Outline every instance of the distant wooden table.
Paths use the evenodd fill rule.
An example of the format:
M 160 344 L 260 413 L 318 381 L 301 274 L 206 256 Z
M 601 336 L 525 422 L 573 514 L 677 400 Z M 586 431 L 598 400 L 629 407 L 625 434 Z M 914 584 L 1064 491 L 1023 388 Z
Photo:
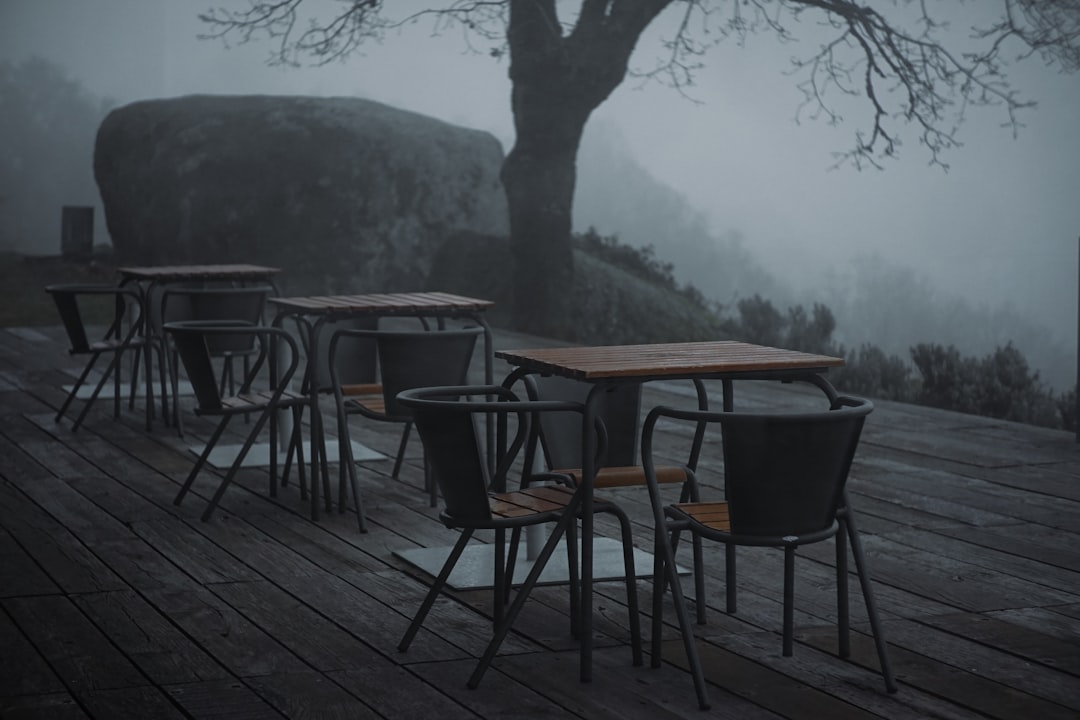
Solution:
M 700 342 L 588 347 L 565 347 L 499 351 L 494 355 L 516 366 L 503 383 L 509 387 L 526 374 L 553 375 L 591 383 L 582 423 L 582 478 L 579 494 L 582 527 L 581 598 L 582 613 L 580 675 L 582 681 L 591 681 L 592 639 L 592 587 L 594 579 L 593 534 L 593 484 L 596 472 L 594 425 L 596 402 L 606 387 L 620 383 L 678 379 L 717 379 L 723 382 L 724 410 L 732 410 L 732 381 L 738 379 L 763 379 L 810 382 L 823 390 L 832 402 L 838 394 L 823 376 L 829 368 L 843 366 L 844 359 L 733 341 Z
M 491 301 L 440 292 L 416 292 L 297 297 L 272 297 L 267 300 L 279 310 L 273 324 L 280 326 L 287 318 L 295 318 L 306 331 L 307 360 L 306 371 L 311 400 L 311 434 L 313 439 L 322 437 L 321 415 L 319 409 L 319 395 L 315 380 L 319 360 L 318 356 L 319 336 L 323 326 L 328 322 L 353 317 L 411 317 L 435 319 L 440 325 L 448 319 L 466 318 L 477 322 L 484 330 L 485 382 L 490 384 L 493 379 L 493 348 L 491 332 L 483 313 L 495 304 Z M 320 443 L 311 442 L 312 490 L 312 518 L 318 518 L 319 483 L 314 479 L 322 476 L 320 468 L 323 450 Z M 327 493 L 325 501 L 329 513 L 331 496 Z
M 124 283 L 131 281 L 158 283 L 199 281 L 263 281 L 272 282 L 273 278 L 281 272 L 280 268 L 246 264 L 213 264 L 207 265 L 141 266 L 128 266 L 116 268 Z
M 121 280 L 120 284 L 136 283 L 149 319 L 155 318 L 154 291 L 159 286 L 172 283 L 205 281 L 236 282 L 254 281 L 267 283 L 277 291 L 272 279 L 281 272 L 280 268 L 249 264 L 212 264 L 208 265 L 169 265 L 129 266 L 117 267 Z M 158 330 L 154 322 L 144 322 L 144 331 L 149 339 L 154 342 L 162 342 L 162 338 L 156 337 Z M 164 410 L 166 425 L 168 422 L 168 409 Z M 178 399 L 173 398 L 174 405 Z
M 157 287 L 164 284 L 186 282 L 266 282 L 277 291 L 272 279 L 281 272 L 280 268 L 246 264 L 213 264 L 211 265 L 131 266 L 118 267 L 122 285 L 132 282 L 137 283 L 146 304 L 147 311 L 153 318 L 155 309 L 151 306 L 153 290 Z M 154 330 L 152 322 L 146 326 Z

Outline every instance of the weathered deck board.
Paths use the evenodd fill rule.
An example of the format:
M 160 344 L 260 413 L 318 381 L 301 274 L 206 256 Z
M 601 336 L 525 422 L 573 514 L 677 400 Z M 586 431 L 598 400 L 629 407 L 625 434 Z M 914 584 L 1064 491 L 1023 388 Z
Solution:
M 706 546 L 708 625 L 694 627 L 712 687 L 713 710 L 698 711 L 670 601 L 666 600 L 662 668 L 631 666 L 625 594 L 620 583 L 598 583 L 594 681 L 580 684 L 564 585 L 538 588 L 477 691 L 463 686 L 489 636 L 492 598 L 486 589 L 444 594 L 407 654 L 395 648 L 430 581 L 393 555 L 396 549 L 449 545 L 454 540 L 424 496 L 420 444 L 414 437 L 400 481 L 388 478 L 391 462 L 363 463 L 358 474 L 371 532 L 360 535 L 351 509 L 311 523 L 294 476 L 276 500 L 268 497 L 265 470 L 243 470 L 210 523 L 197 519 L 221 475 L 208 471 L 179 508 L 171 503 L 194 458 L 187 447 L 204 440 L 212 426 L 185 410 L 185 438 L 159 423 L 147 434 L 139 406 L 114 421 L 110 402 L 100 402 L 78 434 L 52 419 L 78 361 L 67 357 L 59 328 L 0 329 L 0 715 L 6 718 L 240 717 L 401 718 L 434 715 L 450 718 L 558 717 L 605 718 L 1073 718 L 1080 713 L 1080 448 L 1068 434 L 894 403 L 878 402 L 857 457 L 851 489 L 901 692 L 884 693 L 857 583 L 852 583 L 852 659 L 836 657 L 834 552 L 830 542 L 801 549 L 796 578 L 796 650 L 791 659 L 780 656 L 780 556 L 768 550 L 739 550 L 739 614 L 725 615 L 723 548 Z M 736 385 L 736 407 L 807 406 L 816 400 L 813 389 L 755 382 Z M 651 548 L 651 514 L 642 488 L 604 492 L 630 513 L 638 547 Z M 356 421 L 357 439 L 390 456 L 396 451 L 398 427 Z M 684 460 L 691 438 L 672 426 L 661 433 L 660 454 L 669 463 Z M 688 397 L 686 382 L 650 385 L 643 405 L 680 403 Z M 709 459 L 701 467 L 704 495 L 721 493 L 719 463 Z M 642 627 L 648 635 L 652 589 L 649 580 L 638 580 Z M 618 525 L 601 516 L 597 531 L 614 536 Z M 498 347 L 535 345 L 499 335 Z M 335 501 L 338 466 L 331 464 Z

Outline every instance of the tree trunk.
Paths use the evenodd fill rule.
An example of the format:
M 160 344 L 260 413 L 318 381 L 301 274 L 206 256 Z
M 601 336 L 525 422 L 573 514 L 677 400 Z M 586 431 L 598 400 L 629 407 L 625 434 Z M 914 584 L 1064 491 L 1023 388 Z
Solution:
M 567 309 L 563 303 L 574 281 L 572 246 L 572 207 L 576 178 L 576 157 L 587 118 L 625 78 L 629 57 L 642 30 L 671 0 L 647 0 L 639 3 L 585 3 L 573 33 L 564 36 L 554 0 L 511 0 L 507 39 L 511 58 L 512 105 L 516 134 L 515 144 L 502 167 L 502 179 L 508 200 L 513 263 L 513 322 L 515 330 L 556 337 Z
M 571 115 L 566 109 L 540 102 L 532 110 L 520 111 L 525 122 L 519 122 L 515 145 L 505 160 L 502 169 L 502 180 L 508 200 L 513 268 L 513 321 L 516 330 L 546 336 L 557 336 L 562 302 L 573 281 L 572 228 L 572 205 L 576 179 L 576 156 L 588 112 L 582 117 L 552 117 Z

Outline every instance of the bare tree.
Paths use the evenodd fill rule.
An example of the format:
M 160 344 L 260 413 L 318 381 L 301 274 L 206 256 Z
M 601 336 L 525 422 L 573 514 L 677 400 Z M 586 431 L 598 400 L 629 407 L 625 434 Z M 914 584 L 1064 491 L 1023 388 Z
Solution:
M 934 163 L 944 165 L 943 154 L 957 144 L 956 131 L 970 106 L 996 106 L 1014 130 L 1020 126 L 1018 112 L 1031 105 L 1010 86 L 1005 70 L 1010 61 L 1034 54 L 1070 73 L 1080 68 L 1080 0 L 995 0 L 996 18 L 957 41 L 945 18 L 976 5 L 957 0 L 894 0 L 890 3 L 849 0 L 475 0 L 432 0 L 428 7 L 402 15 L 401 3 L 378 0 L 341 0 L 327 13 L 300 20 L 304 0 L 249 0 L 246 10 L 216 8 L 199 16 L 209 29 L 203 37 L 248 41 L 265 37 L 274 42 L 273 63 L 297 64 L 308 58 L 322 64 L 346 57 L 367 42 L 384 38 L 388 30 L 427 18 L 437 31 L 452 25 L 464 26 L 472 41 L 495 56 L 509 55 L 516 142 L 503 163 L 502 178 L 509 204 L 512 251 L 515 263 L 513 319 L 518 330 L 549 333 L 561 290 L 572 279 L 571 227 L 577 151 L 588 117 L 629 74 L 660 80 L 681 91 L 691 85 L 709 47 L 726 39 L 741 40 L 751 33 L 770 32 L 790 40 L 796 21 L 815 22 L 829 30 L 829 39 L 809 54 L 792 60 L 809 115 L 834 123 L 841 121 L 832 99 L 852 95 L 866 98 L 870 119 L 855 132 L 853 145 L 837 154 L 838 161 L 861 168 L 897 155 L 902 127 L 914 132 Z M 629 62 L 644 31 L 665 11 L 678 14 L 671 36 L 663 40 L 654 64 L 632 71 Z M 990 0 L 978 0 L 979 14 L 984 15 Z

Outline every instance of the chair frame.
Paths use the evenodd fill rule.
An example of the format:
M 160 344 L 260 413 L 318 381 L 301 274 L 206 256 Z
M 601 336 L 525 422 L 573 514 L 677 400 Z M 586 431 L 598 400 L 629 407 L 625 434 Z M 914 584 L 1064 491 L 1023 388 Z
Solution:
M 479 326 L 452 329 L 386 330 L 361 328 L 345 328 L 335 331 L 331 339 L 328 352 L 330 380 L 334 392 L 338 426 L 339 458 L 339 508 L 343 511 L 347 503 L 345 479 L 346 473 L 353 496 L 361 532 L 367 531 L 348 426 L 348 415 L 356 414 L 376 421 L 404 423 L 403 429 L 391 477 L 397 480 L 412 426 L 411 415 L 404 404 L 397 401 L 399 391 L 413 388 L 385 382 L 388 375 L 393 378 L 393 373 L 383 361 L 385 344 L 381 340 L 411 339 L 445 339 L 450 340 L 473 337 L 473 344 L 458 382 L 467 382 L 468 371 L 475 348 L 475 340 L 484 334 L 484 328 Z M 346 395 L 345 388 L 340 381 L 336 358 L 341 343 L 358 340 L 373 340 L 376 344 L 379 371 L 384 382 L 364 386 L 365 395 Z M 429 495 L 431 507 L 437 505 L 437 487 L 425 463 L 425 490 Z M 384 412 L 376 412 L 363 403 L 363 397 L 380 394 Z M 435 380 L 428 385 L 444 386 L 448 383 Z
M 130 351 L 134 353 L 129 393 L 129 410 L 134 408 L 141 354 L 145 367 L 146 401 L 146 429 L 151 430 L 154 411 L 153 380 L 151 350 L 152 344 L 148 342 L 145 335 L 147 315 L 143 298 L 136 288 L 116 285 L 70 283 L 49 285 L 44 289 L 53 297 L 70 342 L 69 354 L 73 356 L 89 356 L 87 363 L 55 416 L 55 421 L 60 422 L 100 357 L 107 353 L 112 355 L 110 362 L 72 426 L 72 431 L 76 433 L 111 375 L 113 380 L 113 417 L 118 418 L 120 414 L 121 359 L 124 353 Z M 79 296 L 112 296 L 115 300 L 113 319 L 101 340 L 90 341 L 79 305 Z M 161 377 L 162 412 L 167 416 L 164 357 L 159 353 L 159 366 Z M 129 316 L 128 309 L 134 309 L 134 317 Z M 126 332 L 123 327 L 126 321 L 128 326 Z
M 868 567 L 850 508 L 845 486 L 865 418 L 874 408 L 869 400 L 840 396 L 833 401 L 831 410 L 814 413 L 749 413 L 697 411 L 661 406 L 650 411 L 643 426 L 641 451 L 656 523 L 652 641 L 652 663 L 655 668 L 660 665 L 663 616 L 662 601 L 666 587 L 671 586 L 676 611 L 700 706 L 708 710 L 709 704 L 703 672 L 690 625 L 681 585 L 675 572 L 675 552 L 680 531 L 690 531 L 695 539 L 704 538 L 722 542 L 726 545 L 726 595 L 728 613 L 735 613 L 735 546 L 740 545 L 780 547 L 784 550 L 783 629 L 783 656 L 791 656 L 793 641 L 794 570 L 795 551 L 799 546 L 836 538 L 839 657 L 850 656 L 846 545 L 850 542 L 887 692 L 897 691 L 878 614 Z M 796 534 L 766 535 L 711 528 L 693 517 L 692 506 L 661 506 L 653 456 L 653 438 L 657 424 L 661 419 L 696 423 L 698 432 L 704 432 L 709 424 L 727 425 L 757 421 L 801 423 L 851 422 L 853 426 L 836 481 L 838 490 L 828 514 L 832 517 L 827 525 Z M 702 554 L 695 544 L 694 559 L 695 593 L 699 624 L 704 624 L 706 605 Z M 729 466 L 727 433 L 724 437 L 725 468 Z
M 258 309 L 251 317 L 229 317 L 225 314 L 207 317 L 199 316 L 193 307 L 187 316 L 168 322 L 208 322 L 231 321 L 241 325 L 262 324 L 266 298 L 275 292 L 272 285 L 260 285 L 236 287 L 166 287 L 162 290 L 158 311 L 158 320 L 164 326 L 168 314 L 170 301 L 185 298 L 219 298 L 223 299 L 262 296 L 256 304 Z M 175 347 L 170 347 L 167 335 L 161 334 L 162 351 L 167 359 L 173 400 L 173 419 L 180 437 L 184 435 L 182 417 L 179 407 L 179 369 L 178 354 Z M 215 353 L 211 348 L 211 356 L 224 358 L 223 370 L 220 377 L 219 392 L 224 396 L 227 386 L 230 394 L 235 394 L 235 375 L 232 361 L 238 356 L 242 358 L 244 377 L 250 373 L 250 357 L 258 353 L 258 348 L 253 346 L 251 350 L 240 353 Z
M 400 642 L 399 651 L 405 651 L 412 642 L 476 529 L 495 529 L 494 608 L 494 634 L 467 683 L 470 688 L 477 687 L 560 540 L 566 534 L 571 590 L 571 631 L 576 635 L 578 627 L 574 610 L 579 589 L 577 564 L 576 521 L 581 500 L 569 477 L 556 473 L 532 473 L 530 460 L 536 447 L 536 426 L 540 413 L 558 411 L 584 412 L 584 405 L 572 402 L 520 400 L 510 389 L 496 385 L 415 388 L 398 394 L 399 401 L 413 410 L 415 421 L 426 449 L 435 447 L 432 455 L 441 460 L 445 453 L 457 455 L 462 448 L 459 436 L 442 435 L 434 426 L 427 426 L 426 413 L 457 413 L 469 416 L 473 454 L 461 455 L 461 467 L 435 467 L 435 475 L 448 506 L 439 514 L 444 526 L 463 531 Z M 522 527 L 552 522 L 557 523 L 508 608 L 505 603 L 509 597 Z M 529 495 L 547 490 L 535 484 L 545 481 L 558 483 L 569 500 L 556 508 L 541 507 L 514 517 L 495 517 L 489 503 L 511 503 L 525 495 L 525 504 L 535 506 L 538 502 Z M 632 540 L 623 535 L 624 555 L 634 665 L 642 665 L 642 658 Z M 477 414 L 496 421 L 497 467 L 492 471 L 487 467 L 477 429 Z M 476 501 L 480 491 L 486 494 L 484 509 L 463 507 L 462 488 L 450 485 L 449 476 L 460 477 L 459 473 L 473 474 L 474 470 L 479 472 L 470 500 Z M 506 479 L 523 445 L 526 449 L 522 466 L 522 483 L 520 491 L 506 494 Z M 625 515 L 614 504 L 597 499 L 594 510 Z M 513 437 L 508 439 L 508 415 L 515 415 L 517 422 Z M 504 555 L 505 530 L 511 530 L 509 558 Z M 549 502 L 550 495 L 540 497 L 540 502 Z
M 240 325 L 233 321 L 189 321 L 164 324 L 164 329 L 171 336 L 195 389 L 197 400 L 196 415 L 221 418 L 174 500 L 174 505 L 180 505 L 233 417 L 250 413 L 258 413 L 258 417 L 249 430 L 239 453 L 222 480 L 201 517 L 203 521 L 209 520 L 264 425 L 271 419 L 269 491 L 272 498 L 277 496 L 277 438 L 272 417 L 278 410 L 291 409 L 293 415 L 292 430 L 282 478 L 287 478 L 294 451 L 302 493 L 306 496 L 301 427 L 302 413 L 309 401 L 306 395 L 287 390 L 298 365 L 299 353 L 296 341 L 284 329 L 259 325 Z M 206 337 L 212 335 L 246 335 L 254 336 L 258 341 L 259 353 L 235 396 L 223 397 L 214 373 Z M 264 365 L 268 365 L 271 388 L 266 391 L 252 391 L 252 387 Z M 285 343 L 289 353 L 288 363 L 283 370 L 278 367 L 278 349 L 275 343 Z
M 642 381 L 611 386 L 605 391 L 612 394 L 603 399 L 595 415 L 596 449 L 594 491 L 612 488 L 643 487 L 647 484 L 644 468 L 636 462 L 640 417 Z M 581 484 L 582 467 L 571 467 L 557 460 L 582 456 L 580 418 L 573 428 L 565 428 L 561 418 L 548 417 L 556 413 L 543 413 L 538 418 L 535 439 L 550 472 L 571 477 L 575 486 Z M 534 401 L 567 401 L 584 404 L 592 387 L 589 383 L 558 377 L 539 378 L 526 374 L 521 379 L 529 398 Z M 680 484 L 680 502 L 698 501 L 699 495 L 694 472 L 704 436 L 703 426 L 695 434 L 686 466 L 657 466 L 655 475 L 660 485 Z M 706 387 L 701 380 L 692 379 L 699 410 L 707 410 L 709 405 Z M 702 552 L 700 539 L 693 538 L 695 556 Z M 577 607 L 574 603 L 571 616 L 577 621 Z M 529 449 L 530 466 L 535 450 Z

